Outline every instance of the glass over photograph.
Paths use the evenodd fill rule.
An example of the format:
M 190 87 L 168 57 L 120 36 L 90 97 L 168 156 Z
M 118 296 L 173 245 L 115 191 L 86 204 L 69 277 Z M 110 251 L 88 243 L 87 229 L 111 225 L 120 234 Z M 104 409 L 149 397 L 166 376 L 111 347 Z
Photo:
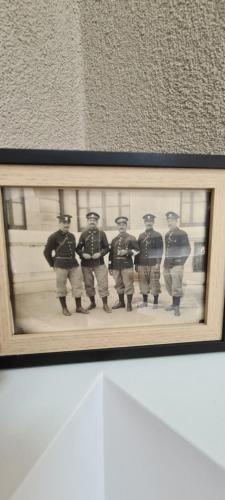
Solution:
M 210 190 L 170 189 L 129 189 L 23 188 L 3 188 L 3 197 L 12 307 L 15 333 L 28 333 L 75 331 L 149 325 L 203 323 L 205 316 L 205 305 L 210 204 Z

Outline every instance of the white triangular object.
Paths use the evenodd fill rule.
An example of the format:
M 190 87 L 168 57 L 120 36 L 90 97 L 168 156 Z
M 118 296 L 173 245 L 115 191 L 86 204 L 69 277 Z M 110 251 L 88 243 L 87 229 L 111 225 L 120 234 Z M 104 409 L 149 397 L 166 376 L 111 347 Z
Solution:
M 179 435 L 123 390 L 106 378 L 104 384 L 104 436 L 105 500 L 225 500 L 225 471 Z
M 104 478 L 103 449 L 103 419 L 102 376 L 94 384 L 71 415 L 50 445 L 34 466 L 11 498 L 12 500 L 104 500 Z
M 225 471 L 174 431 L 131 396 L 111 381 L 100 376 L 50 445 L 29 473 L 10 500 L 213 500 L 225 500 Z

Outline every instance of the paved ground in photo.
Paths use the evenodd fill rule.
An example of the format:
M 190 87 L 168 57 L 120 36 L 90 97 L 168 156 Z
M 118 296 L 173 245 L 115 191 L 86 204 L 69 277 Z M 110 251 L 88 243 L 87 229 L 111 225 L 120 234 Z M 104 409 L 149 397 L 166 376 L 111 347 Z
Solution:
M 61 331 L 117 327 L 131 325 L 152 325 L 186 323 L 197 323 L 204 318 L 204 307 L 203 302 L 204 290 L 202 285 L 190 285 L 184 287 L 184 296 L 181 303 L 181 317 L 175 317 L 173 313 L 165 311 L 165 306 L 169 304 L 171 301 L 163 285 L 159 300 L 159 305 L 157 310 L 152 308 L 152 303 L 149 303 L 148 307 L 143 309 L 139 308 L 141 301 L 141 297 L 137 283 L 135 283 L 135 293 L 133 301 L 133 311 L 128 313 L 125 309 L 114 310 L 111 314 L 106 314 L 102 309 L 102 303 L 98 296 L 96 298 L 97 308 L 93 310 L 87 315 L 79 314 L 75 313 L 75 303 L 69 291 L 67 298 L 68 307 L 72 314 L 69 318 L 62 315 L 59 302 L 54 292 L 44 292 L 19 295 L 16 296 L 16 333 L 27 333 Z M 118 298 L 114 288 L 111 284 L 110 289 L 109 305 L 112 306 Z M 89 299 L 84 295 L 82 302 L 85 308 L 89 305 Z M 152 296 L 149 295 L 149 302 L 152 302 Z

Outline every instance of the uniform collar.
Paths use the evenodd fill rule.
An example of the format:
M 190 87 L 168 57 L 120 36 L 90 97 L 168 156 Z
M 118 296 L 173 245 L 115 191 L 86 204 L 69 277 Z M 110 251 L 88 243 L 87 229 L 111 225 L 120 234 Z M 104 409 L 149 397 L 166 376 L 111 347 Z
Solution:
M 175 227 L 174 229 L 170 229 L 169 232 L 170 235 L 175 233 L 179 232 L 179 227 Z
M 59 228 L 59 233 L 63 235 L 64 236 L 65 236 L 70 234 L 69 230 L 68 232 L 65 232 L 60 229 Z

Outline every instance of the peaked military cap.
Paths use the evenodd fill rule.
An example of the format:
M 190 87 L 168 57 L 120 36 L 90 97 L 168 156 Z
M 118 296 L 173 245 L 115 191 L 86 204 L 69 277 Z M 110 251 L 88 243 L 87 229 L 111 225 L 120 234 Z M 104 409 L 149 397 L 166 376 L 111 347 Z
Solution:
M 120 216 L 116 218 L 115 221 L 116 223 L 125 222 L 127 223 L 128 222 L 128 218 L 125 216 Z
M 176 213 L 172 211 L 169 211 L 165 214 L 168 220 L 168 218 L 174 219 L 178 219 L 179 217 L 180 216 Z
M 146 222 L 150 221 L 154 221 L 154 220 L 156 216 L 150 213 L 146 214 L 143 216 L 144 221 Z
M 63 214 L 65 215 L 60 215 L 56 217 L 59 219 L 59 222 L 68 223 L 72 222 L 71 221 L 72 216 L 70 215 L 69 215 Z
M 86 216 L 87 219 L 94 218 L 92 219 L 98 220 L 100 217 L 100 215 L 95 212 L 91 211 L 93 212 L 89 212 Z

